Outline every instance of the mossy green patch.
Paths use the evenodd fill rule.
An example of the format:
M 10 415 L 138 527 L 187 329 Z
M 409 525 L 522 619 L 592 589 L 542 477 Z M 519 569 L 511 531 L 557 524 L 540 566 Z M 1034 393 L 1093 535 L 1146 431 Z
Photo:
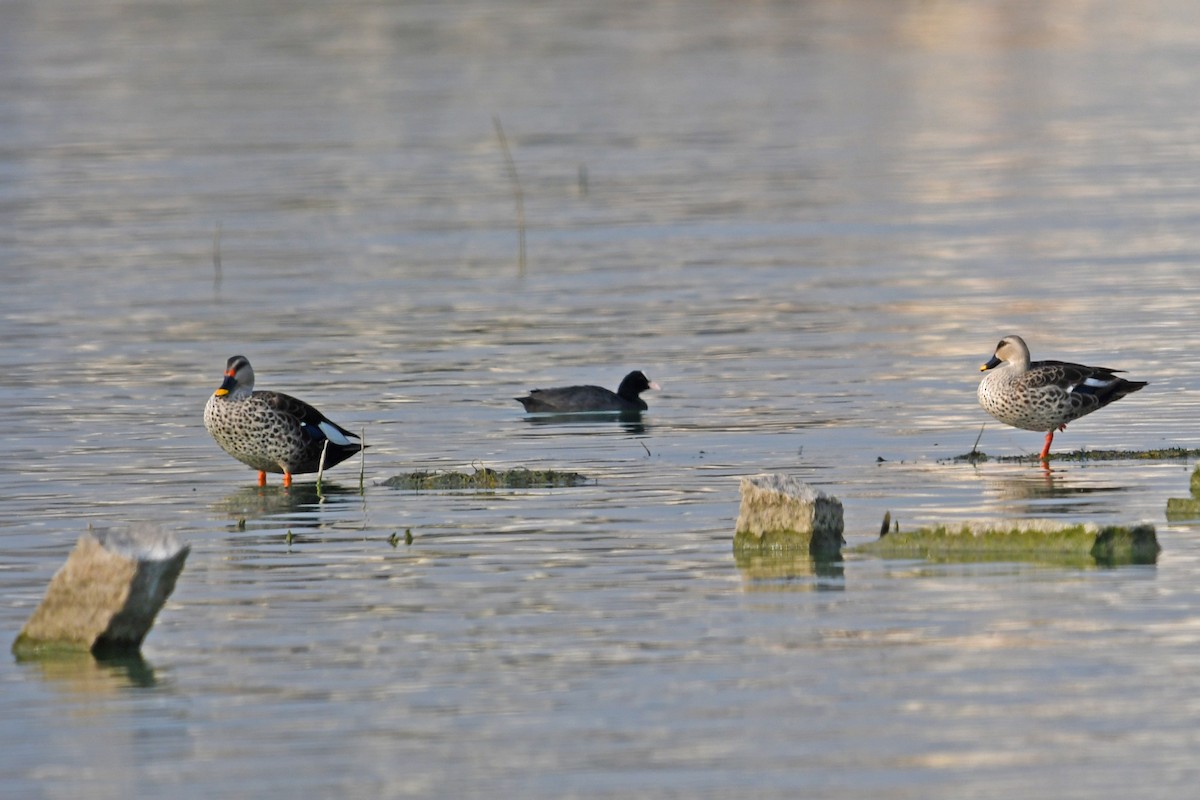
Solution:
M 891 558 L 917 558 L 934 561 L 989 561 L 1004 560 L 1046 562 L 1085 565 L 1109 565 L 1154 562 L 1160 550 L 1153 525 L 1124 526 L 1063 525 L 1033 522 L 1008 526 L 964 523 L 959 525 L 922 528 L 909 532 L 890 533 L 874 541 L 853 548 L 851 552 Z
M 49 641 L 34 639 L 21 632 L 14 641 L 11 649 L 12 653 L 20 659 L 28 659 L 66 657 L 71 657 L 82 654 L 91 657 L 89 644 L 79 641 Z
M 1200 450 L 1176 447 L 1142 450 L 1080 450 L 1065 452 L 1051 452 L 1047 460 L 1071 462 L 1134 460 L 1155 460 L 1172 461 L 1200 457 Z M 1036 462 L 1040 459 L 1036 454 L 1012 456 L 991 456 L 979 450 L 952 457 L 951 462 L 976 464 L 991 461 L 1002 463 Z
M 412 490 L 490 490 L 512 488 L 554 488 L 580 486 L 590 482 L 588 478 L 580 473 L 551 470 L 532 470 L 524 468 L 497 470 L 484 467 L 475 469 L 472 474 L 452 471 L 420 471 L 398 475 L 383 481 L 383 485 L 393 488 Z
M 1166 508 L 1166 516 L 1168 520 L 1183 520 L 1200 518 L 1200 500 L 1193 497 L 1187 498 L 1168 498 Z
M 768 554 L 786 552 L 800 552 L 827 559 L 837 557 L 844 542 L 839 534 L 828 532 L 815 535 L 811 532 L 800 532 L 792 530 L 771 530 L 763 532 L 761 536 L 747 531 L 737 531 L 734 536 L 733 547 L 736 554 Z
M 1200 518 L 1200 467 L 1196 467 L 1192 472 L 1189 486 L 1191 497 L 1187 498 L 1169 498 L 1167 502 L 1166 513 L 1168 520 L 1174 521 Z

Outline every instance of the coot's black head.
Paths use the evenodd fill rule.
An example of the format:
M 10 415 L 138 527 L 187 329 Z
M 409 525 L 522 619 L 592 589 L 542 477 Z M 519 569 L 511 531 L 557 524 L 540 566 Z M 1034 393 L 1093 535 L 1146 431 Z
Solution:
M 649 380 L 643 372 L 639 371 L 634 371 L 625 376 L 617 390 L 617 394 L 622 398 L 633 401 L 637 399 L 639 394 L 648 390 L 656 390 L 660 389 L 659 385 Z

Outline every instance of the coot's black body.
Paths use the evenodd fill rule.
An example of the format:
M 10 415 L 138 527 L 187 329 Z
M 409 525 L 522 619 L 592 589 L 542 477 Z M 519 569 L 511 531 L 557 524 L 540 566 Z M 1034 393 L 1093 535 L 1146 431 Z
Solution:
M 514 398 L 522 403 L 527 412 L 569 413 L 584 412 L 627 412 L 647 410 L 648 406 L 639 396 L 642 391 L 660 388 L 640 371 L 633 371 L 624 377 L 616 393 L 599 386 L 585 385 L 531 390 L 527 397 Z

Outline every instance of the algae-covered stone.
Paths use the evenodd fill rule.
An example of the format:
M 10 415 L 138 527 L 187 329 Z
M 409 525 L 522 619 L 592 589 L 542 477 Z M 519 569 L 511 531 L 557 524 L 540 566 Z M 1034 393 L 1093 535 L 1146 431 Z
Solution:
M 1157 541 L 1155 528 L 1150 524 L 1131 526 L 1105 526 L 1100 529 L 1090 553 L 1101 564 L 1110 565 L 1130 563 L 1135 564 L 1150 564 L 1155 562 L 1161 548 Z
M 1186 498 L 1168 498 L 1165 513 L 1168 521 L 1190 520 L 1200 518 L 1200 465 L 1191 472 L 1189 488 L 1191 496 Z
M 1174 521 L 1200 518 L 1200 500 L 1193 497 L 1186 498 L 1168 498 L 1165 512 L 1168 519 Z
M 1190 491 L 1191 497 L 1185 498 L 1168 498 L 1165 512 L 1168 520 L 1174 521 L 1200 518 L 1200 466 L 1193 470 L 1190 479 Z
M 741 504 L 735 528 L 734 547 L 739 550 L 771 550 L 794 549 L 824 554 L 836 553 L 843 543 L 843 509 L 840 501 L 791 476 L 779 474 L 764 474 L 742 478 L 740 484 Z
M 1011 523 L 962 523 L 922 528 L 911 531 L 889 533 L 874 541 L 854 547 L 852 552 L 892 558 L 917 558 L 934 561 L 1008 560 L 1062 563 L 1075 565 L 1154 563 L 1160 550 L 1153 525 L 1117 526 L 1100 527 L 1090 524 L 1067 525 L 1056 521 L 1023 520 Z
M 554 470 L 533 470 L 522 468 L 498 470 L 482 467 L 471 473 L 448 471 L 419 471 L 397 475 L 382 481 L 383 485 L 392 488 L 412 490 L 487 490 L 517 488 L 554 488 L 579 486 L 590 482 L 587 477 L 579 473 Z
M 53 650 L 104 652 L 136 652 L 150 629 L 157 614 L 173 590 L 190 548 L 178 542 L 172 534 L 148 528 L 139 528 L 126 532 L 84 533 L 62 568 L 53 576 L 44 599 L 31 616 L 13 644 L 14 654 L 30 655 Z

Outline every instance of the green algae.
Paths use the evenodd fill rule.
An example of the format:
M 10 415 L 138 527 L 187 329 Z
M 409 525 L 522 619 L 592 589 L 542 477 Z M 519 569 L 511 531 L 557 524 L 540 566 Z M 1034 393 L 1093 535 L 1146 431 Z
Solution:
M 1200 500 L 1193 497 L 1187 498 L 1168 498 L 1165 513 L 1168 520 L 1173 521 L 1177 521 L 1200 518 Z
M 383 481 L 382 485 L 392 488 L 420 491 L 425 490 L 487 490 L 521 488 L 556 488 L 580 486 L 592 481 L 581 473 L 552 470 L 532 470 L 525 468 L 498 470 L 482 467 L 471 473 L 451 471 L 419 471 L 397 475 Z
M 1139 460 L 1168 461 L 1180 461 L 1200 457 L 1200 449 L 1191 449 L 1179 447 L 1169 447 L 1143 450 L 1078 450 L 1066 452 L 1051 452 L 1046 460 L 1072 462 Z M 1040 461 L 1038 455 L 991 456 L 981 451 L 972 451 L 949 459 L 954 463 L 963 463 L 976 464 L 988 462 L 1007 463 L 1036 462 Z
M 1160 550 L 1154 527 L 1147 525 L 1097 527 L 1089 524 L 1064 525 L 1052 522 L 1029 521 L 1009 525 L 994 523 L 965 523 L 921 528 L 908 532 L 892 532 L 874 541 L 851 548 L 853 553 L 890 558 L 914 558 L 943 562 L 976 561 L 1030 561 L 1082 566 L 1154 563 Z
M 40 658 L 72 658 L 84 656 L 92 658 L 90 644 L 80 641 L 69 640 L 61 641 L 50 641 L 32 638 L 21 632 L 11 645 L 11 652 L 20 660 L 34 660 Z
M 761 554 L 768 555 L 789 552 L 794 553 L 798 552 L 825 559 L 837 557 L 844 542 L 840 533 L 825 532 L 799 531 L 787 529 L 766 530 L 760 535 L 747 531 L 735 531 L 733 545 L 734 553 L 749 556 Z

